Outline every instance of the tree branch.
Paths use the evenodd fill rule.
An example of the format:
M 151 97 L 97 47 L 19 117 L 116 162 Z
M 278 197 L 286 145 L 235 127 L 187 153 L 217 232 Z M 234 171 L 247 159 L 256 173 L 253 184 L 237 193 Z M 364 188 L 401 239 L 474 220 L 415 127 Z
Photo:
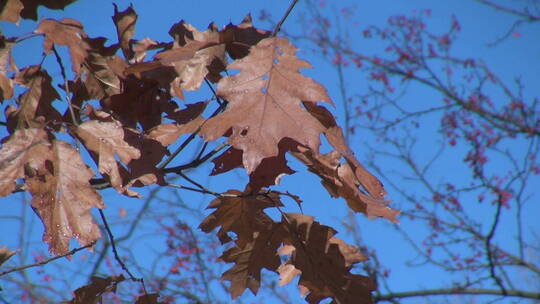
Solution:
M 540 293 L 536 292 L 531 292 L 519 290 L 507 290 L 505 295 L 501 290 L 493 289 L 484 289 L 480 288 L 470 289 L 464 289 L 450 288 L 448 289 L 430 289 L 414 291 L 402 292 L 396 292 L 379 295 L 374 297 L 374 302 L 386 301 L 390 301 L 397 299 L 438 295 L 480 295 L 505 296 L 522 298 L 533 299 L 540 299 Z
M 281 27 L 285 21 L 296 4 L 297 4 L 298 0 L 293 0 L 289 7 L 282 18 L 277 24 L 274 29 L 271 35 L 273 37 L 275 37 L 278 33 L 280 31 Z
M 75 254 L 77 252 L 87 248 L 91 247 L 96 243 L 94 242 L 93 242 L 89 244 L 78 248 L 76 248 L 62 255 L 57 256 L 32 264 L 22 266 L 13 268 L 11 269 L 0 273 L 0 276 L 2 276 L 13 272 L 20 271 L 33 267 L 40 266 L 47 264 L 55 260 Z

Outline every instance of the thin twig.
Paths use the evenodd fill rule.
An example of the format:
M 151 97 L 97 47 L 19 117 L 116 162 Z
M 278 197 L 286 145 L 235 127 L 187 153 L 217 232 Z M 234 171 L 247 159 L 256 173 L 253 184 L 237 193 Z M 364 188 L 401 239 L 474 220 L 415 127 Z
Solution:
M 297 4 L 298 0 L 293 0 L 286 12 L 282 18 L 277 24 L 274 29 L 271 36 L 274 37 L 277 35 L 281 28 L 281 27 L 285 21 L 296 4 Z
M 58 259 L 75 254 L 77 252 L 87 248 L 92 247 L 95 243 L 95 241 L 87 245 L 77 248 L 74 249 L 62 255 L 57 256 L 32 264 L 19 267 L 16 267 L 1 273 L 0 272 L 0 276 L 2 276 L 13 272 L 20 271 L 27 269 L 32 267 L 41 266 Z
M 514 297 L 534 299 L 540 299 L 540 293 L 531 292 L 519 290 L 510 290 L 505 294 L 502 293 L 502 291 L 494 289 L 483 289 L 479 288 L 467 289 L 460 289 L 453 288 L 449 289 L 431 289 L 414 291 L 404 292 L 398 292 L 385 294 L 375 297 L 375 302 L 390 301 L 393 299 L 401 299 L 413 297 L 422 297 L 434 295 L 501 295 L 505 295 L 510 297 Z
M 64 83 L 64 89 L 66 93 L 65 99 L 68 105 L 68 107 L 72 121 L 75 126 L 79 125 L 78 121 L 76 118 L 71 101 L 70 92 L 66 73 L 65 68 L 64 66 L 61 58 L 55 47 L 53 45 L 52 49 L 55 55 L 56 60 L 59 65 L 62 77 L 63 77 Z
M 99 213 L 105 228 L 108 235 L 115 258 L 120 265 L 123 270 L 128 274 L 131 280 L 136 281 L 139 279 L 136 279 L 123 262 L 119 256 L 117 251 L 114 237 L 103 212 L 102 210 L 99 210 Z
M 175 188 L 192 191 L 201 193 L 206 194 L 214 194 L 214 193 L 199 189 L 187 186 L 180 185 L 171 183 L 167 183 L 166 186 L 169 186 Z
M 200 131 L 202 127 L 206 122 L 209 119 L 215 116 L 221 112 L 224 108 L 226 104 L 227 103 L 222 103 L 210 116 L 210 117 L 203 122 L 196 131 L 191 134 L 164 162 L 157 167 L 158 169 L 162 169 L 166 167 L 169 163 L 173 161 L 176 156 L 188 145 L 194 140 L 197 135 Z
M 201 164 L 205 162 L 214 155 L 221 151 L 224 147 L 228 146 L 227 142 L 222 144 L 218 146 L 211 151 L 209 152 L 205 155 L 201 157 L 200 156 L 195 159 L 192 161 L 186 164 L 168 168 L 162 169 L 166 173 L 175 173 L 188 169 L 196 168 L 197 167 Z
M 218 193 L 208 189 L 199 183 L 184 174 L 181 171 L 177 173 L 179 175 L 186 180 L 196 186 L 200 189 L 206 193 L 211 194 L 217 197 L 221 196 L 220 193 Z
M 490 275 L 494 280 L 501 290 L 503 295 L 507 295 L 507 292 L 500 278 L 496 275 L 495 271 L 495 267 L 493 259 L 493 252 L 491 248 L 491 240 L 495 233 L 496 228 L 498 224 L 502 207 L 502 199 L 500 194 L 498 200 L 496 212 L 493 223 L 487 236 L 485 240 L 486 251 L 489 267 Z
M 148 295 L 143 278 L 137 278 L 132 274 L 124 263 L 119 256 L 117 251 L 114 237 L 103 212 L 100 208 L 99 213 L 105 228 L 107 232 L 113 253 L 116 260 L 120 265 L 122 269 L 126 272 L 132 281 L 140 282 L 143 289 L 145 295 Z

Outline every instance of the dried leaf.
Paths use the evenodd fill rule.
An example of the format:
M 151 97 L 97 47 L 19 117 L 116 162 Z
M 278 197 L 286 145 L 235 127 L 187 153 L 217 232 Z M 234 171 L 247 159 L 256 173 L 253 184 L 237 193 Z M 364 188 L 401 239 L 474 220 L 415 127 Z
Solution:
M 16 68 L 13 59 L 11 52 L 12 47 L 15 45 L 15 38 L 7 38 L 0 34 L 0 103 L 5 99 L 9 99 L 13 97 L 14 90 L 13 89 L 13 83 L 12 79 L 8 77 L 8 69 L 11 68 L 12 70 Z
M 242 150 L 235 149 L 234 147 L 231 147 L 225 151 L 211 161 L 215 164 L 210 174 L 211 176 L 221 174 L 237 168 L 243 168 L 242 163 Z
M 143 80 L 138 80 L 132 77 L 122 81 L 123 90 L 119 93 L 105 98 L 100 101 L 101 106 L 108 111 L 126 127 L 136 129 L 139 122 L 145 131 L 161 124 L 163 111 L 170 111 L 173 103 L 169 94 L 158 87 L 155 82 Z
M 130 60 L 134 57 L 134 52 L 132 49 L 130 41 L 134 34 L 135 30 L 135 25 L 138 17 L 131 4 L 128 8 L 121 12 L 118 11 L 118 6 L 113 2 L 114 10 L 114 14 L 112 18 L 117 30 L 117 36 L 125 58 Z
M 131 129 L 128 129 L 126 135 L 126 141 L 133 147 L 139 150 L 141 155 L 138 159 L 133 159 L 128 163 L 129 171 L 129 182 L 127 186 L 134 186 L 138 187 L 152 184 L 156 184 L 164 185 L 163 172 L 155 167 L 160 163 L 164 156 L 169 154 L 168 150 L 159 142 L 141 133 Z
M 88 55 L 88 51 L 90 47 L 85 39 L 86 37 L 82 24 L 76 20 L 68 18 L 63 19 L 58 21 L 53 19 L 44 19 L 35 31 L 37 33 L 41 33 L 45 35 L 44 46 L 45 53 L 51 53 L 54 44 L 68 46 L 72 63 L 72 69 L 76 74 L 80 74 L 82 64 Z
M 370 195 L 377 199 L 384 199 L 386 192 L 381 182 L 374 176 L 365 169 L 355 157 L 353 152 L 347 144 L 341 128 L 337 124 L 333 115 L 324 107 L 305 102 L 304 105 L 309 112 L 326 127 L 324 133 L 330 144 L 344 157 L 355 173 L 357 180 L 367 192 Z
M 84 100 L 95 99 L 99 100 L 112 95 L 120 93 L 121 83 L 119 76 L 114 72 L 110 65 L 111 60 L 116 52 L 117 48 L 115 47 L 108 48 L 104 46 L 106 39 L 104 38 L 96 38 L 92 39 L 88 38 L 86 40 L 90 47 L 85 63 L 82 69 L 83 75 L 86 76 L 82 81 L 85 90 L 81 92 L 86 92 L 86 96 L 79 96 L 72 90 L 74 94 L 73 100 L 77 98 Z
M 218 85 L 218 95 L 229 101 L 229 105 L 224 112 L 209 120 L 202 128 L 201 133 L 207 141 L 212 141 L 225 134 L 228 130 L 232 129 L 232 133 L 229 138 L 229 143 L 236 148 L 243 151 L 243 164 L 249 174 L 253 172 L 265 158 L 279 155 L 278 142 L 287 137 L 317 152 L 320 144 L 319 136 L 324 131 L 324 127 L 301 106 L 302 101 L 314 102 L 321 101 L 331 102 L 324 87 L 297 72 L 301 68 L 310 67 L 309 63 L 295 58 L 296 49 L 284 38 L 267 38 L 252 48 L 249 55 L 228 65 L 228 69 L 240 69 L 239 74 L 223 78 Z
M 20 14 L 24 7 L 20 0 L 6 0 L 8 1 L 1 5 L 0 17 L 0 21 L 6 21 L 10 22 L 15 23 L 18 25 L 20 20 Z
M 49 246 L 49 251 L 57 256 L 69 252 L 69 242 L 72 237 L 76 238 L 81 246 L 85 246 L 97 240 L 101 236 L 99 228 L 94 222 L 89 210 L 93 207 L 103 209 L 104 205 L 99 194 L 90 186 L 89 181 L 95 174 L 85 165 L 80 155 L 72 146 L 65 142 L 56 140 L 47 155 L 39 155 L 38 158 L 46 158 L 45 166 L 49 168 L 50 172 L 27 178 L 26 184 L 32 195 L 31 205 L 42 221 L 45 227 L 43 239 Z
M 285 213 L 282 220 L 287 233 L 284 243 L 295 248 L 287 264 L 294 266 L 296 272 L 289 267 L 291 273 L 301 272 L 299 285 L 309 290 L 306 300 L 310 303 L 318 303 L 322 300 L 329 297 L 340 303 L 372 303 L 371 294 L 375 287 L 372 281 L 367 277 L 349 273 L 352 265 L 366 259 L 356 247 L 347 245 L 342 241 L 334 237 L 335 231 L 330 227 L 319 224 L 311 217 L 296 213 Z
M 400 212 L 387 207 L 390 202 L 366 193 L 359 189 L 361 185 L 357 176 L 348 163 L 340 163 L 341 154 L 336 151 L 321 155 L 316 154 L 309 150 L 302 153 L 292 153 L 294 156 L 307 165 L 309 170 L 317 175 L 322 179 L 321 183 L 325 187 L 332 197 L 343 197 L 347 202 L 350 208 L 355 211 L 363 213 L 369 217 L 383 217 L 388 219 L 393 222 L 397 222 L 396 217 Z
M 280 259 L 275 253 L 281 242 L 281 226 L 274 223 L 269 230 L 257 231 L 253 232 L 253 239 L 243 247 L 234 247 L 224 252 L 220 259 L 226 262 L 235 262 L 234 266 L 224 272 L 221 279 L 231 281 L 230 292 L 233 299 L 239 297 L 248 287 L 255 295 L 260 287 L 260 273 L 263 268 L 276 272 L 280 264 Z
M 262 211 L 266 208 L 281 205 L 278 194 L 271 192 L 266 195 L 250 196 L 241 196 L 242 192 L 235 190 L 230 190 L 222 196 L 212 201 L 208 207 L 216 210 L 204 219 L 199 228 L 208 233 L 221 225 L 218 235 L 223 244 L 232 240 L 226 234 L 233 231 L 237 237 L 234 247 L 224 252 L 220 259 L 226 262 L 235 262 L 233 266 L 222 275 L 222 280 L 231 281 L 230 291 L 233 299 L 238 298 L 248 287 L 255 295 L 260 285 L 260 271 L 265 268 L 276 272 L 281 260 L 275 253 L 282 241 L 282 227 Z
M 21 0 L 24 6 L 24 8 L 21 13 L 21 17 L 25 19 L 30 19 L 37 20 L 37 14 L 38 6 L 44 6 L 49 9 L 62 10 L 68 5 L 78 0 Z
M 195 132 L 202 124 L 204 121 L 204 117 L 198 117 L 190 122 L 182 125 L 173 123 L 169 124 L 165 124 L 159 125 L 151 130 L 150 131 L 148 137 L 160 142 L 163 146 L 167 146 L 175 142 L 181 135 Z
M 7 248 L 2 246 L 1 248 L 0 246 L 0 266 L 8 260 L 14 255 L 18 252 L 16 251 L 12 251 Z
M 166 117 L 174 120 L 178 123 L 168 124 L 161 124 L 149 131 L 148 137 L 159 142 L 164 146 L 167 146 L 175 142 L 181 135 L 195 132 L 204 122 L 206 120 L 201 115 L 207 105 L 206 101 L 193 104 L 188 104 L 184 110 L 176 110 Z
M 291 140 L 285 139 L 279 143 L 279 154 L 276 156 L 263 159 L 259 166 L 249 175 L 250 181 L 248 185 L 248 192 L 257 193 L 261 188 L 279 184 L 280 180 L 283 176 L 295 173 L 295 171 L 289 168 L 286 161 L 285 156 L 286 151 L 291 150 L 291 145 L 294 145 Z M 243 151 L 231 147 L 213 160 L 214 168 L 210 175 L 217 175 L 234 169 L 243 167 L 242 162 Z
M 226 49 L 232 59 L 239 59 L 248 55 L 250 48 L 260 42 L 262 39 L 270 37 L 271 32 L 269 31 L 257 29 L 253 27 L 251 15 L 248 14 L 242 21 L 242 23 L 238 25 L 228 24 L 220 34 L 221 35 L 220 40 L 226 43 Z
M 117 284 L 125 280 L 124 275 L 118 275 L 120 276 L 115 276 L 104 278 L 93 276 L 91 279 L 91 283 L 82 287 L 78 288 L 75 292 L 75 297 L 70 301 L 63 302 L 63 304 L 95 304 L 102 303 L 102 298 L 103 294 L 110 292 L 116 292 Z
M 41 127 L 48 122 L 53 122 L 51 125 L 58 128 L 58 122 L 62 122 L 62 117 L 58 111 L 52 106 L 52 102 L 60 98 L 57 92 L 52 86 L 52 80 L 46 71 L 42 70 L 39 66 L 31 66 L 20 71 L 15 78 L 15 82 L 22 86 L 29 87 L 26 91 L 18 97 L 17 101 L 20 106 L 9 118 L 8 125 L 11 132 L 14 128 Z
M 13 88 L 13 83 L 11 79 L 5 76 L 6 75 L 0 72 L 0 102 L 4 101 L 3 100 L 12 98 L 14 93 Z
M 133 46 L 133 50 L 134 54 L 132 59 L 129 61 L 132 63 L 138 63 L 143 62 L 146 56 L 146 51 L 154 49 L 161 48 L 165 47 L 166 44 L 162 43 L 159 43 L 147 37 L 143 39 L 135 41 L 135 42 Z
M 156 55 L 156 57 L 162 65 L 174 67 L 178 76 L 172 84 L 173 89 L 178 97 L 183 98 L 182 90 L 198 90 L 205 77 L 211 81 L 216 82 L 221 78 L 220 74 L 225 68 L 226 62 L 225 49 L 225 45 L 220 43 L 220 34 L 216 27 L 213 23 L 209 25 L 207 31 L 201 32 L 192 26 L 181 21 L 180 23 L 174 25 L 168 33 L 176 39 L 173 48 Z
M 301 274 L 301 271 L 299 270 L 291 264 L 281 264 L 277 270 L 279 273 L 280 278 L 279 281 L 279 286 L 283 286 L 291 282 L 297 275 Z
M 125 165 L 133 160 L 141 157 L 141 152 L 136 148 L 125 141 L 125 131 L 121 124 L 117 122 L 102 122 L 95 120 L 91 120 L 83 123 L 77 128 L 76 132 L 78 136 L 89 150 L 95 153 L 98 159 L 98 165 L 100 173 L 107 175 L 112 186 L 120 193 L 128 193 L 123 181 L 119 165 L 115 158 L 116 154 Z
M 242 197 L 240 191 L 234 190 L 230 190 L 222 197 L 217 198 L 211 202 L 207 208 L 216 209 L 213 213 L 206 217 L 200 225 L 199 228 L 205 232 L 209 233 L 220 225 L 221 227 L 217 235 L 224 236 L 229 232 L 234 232 L 237 237 L 236 242 L 239 248 L 243 248 L 249 243 L 253 241 L 253 232 L 258 231 L 265 230 L 272 226 L 273 221 L 262 211 L 266 208 L 279 206 L 283 206 L 277 194 L 271 193 L 266 197 L 262 195 Z
M 135 303 L 136 304 L 166 304 L 166 302 L 160 302 L 158 301 L 159 295 L 160 294 L 154 293 L 150 294 L 145 294 L 138 297 Z
M 17 179 L 24 177 L 24 166 L 28 160 L 32 150 L 38 145 L 48 145 L 47 135 L 46 132 L 41 129 L 17 129 L 12 135 L 2 146 L 0 150 L 0 196 L 6 196 L 12 193 L 15 189 Z

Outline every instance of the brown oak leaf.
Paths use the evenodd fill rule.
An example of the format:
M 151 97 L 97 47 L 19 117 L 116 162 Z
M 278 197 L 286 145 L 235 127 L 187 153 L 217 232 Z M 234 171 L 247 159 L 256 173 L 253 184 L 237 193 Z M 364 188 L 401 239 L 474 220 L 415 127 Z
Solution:
M 318 303 L 322 300 L 329 297 L 340 303 L 372 303 L 371 293 L 375 288 L 374 283 L 367 277 L 350 273 L 351 266 L 366 259 L 356 247 L 348 245 L 333 235 L 337 232 L 330 227 L 317 223 L 311 216 L 295 213 L 284 213 L 282 222 L 286 228 L 286 235 L 283 242 L 289 247 L 288 253 L 292 255 L 285 265 L 292 265 L 294 269 L 289 266 L 283 266 L 282 270 L 285 282 L 293 274 L 300 273 L 299 285 L 307 288 L 308 292 L 306 299 L 309 303 Z M 294 250 L 289 249 L 294 246 Z
M 167 118 L 175 120 L 177 123 L 165 124 L 160 124 L 149 131 L 148 137 L 159 142 L 164 146 L 167 146 L 175 142 L 181 135 L 195 132 L 205 121 L 204 117 L 201 115 L 206 107 L 207 103 L 205 101 L 192 104 L 188 104 L 185 109 L 179 110 L 177 109 L 169 114 Z
M 218 236 L 223 245 L 231 240 L 227 233 L 232 232 L 236 234 L 235 247 L 226 250 L 219 259 L 223 261 L 236 263 L 223 274 L 221 279 L 231 281 L 230 290 L 233 299 L 237 298 L 248 288 L 256 295 L 260 285 L 260 273 L 263 268 L 276 272 L 281 262 L 276 252 L 283 239 L 283 229 L 281 225 L 273 221 L 263 210 L 269 207 L 282 206 L 277 193 L 271 192 L 265 195 L 249 196 L 243 196 L 242 192 L 235 190 L 229 190 L 228 192 L 212 201 L 208 207 L 216 210 L 204 219 L 199 228 L 208 233 L 220 226 Z
M 16 251 L 12 251 L 10 250 L 6 247 L 0 246 L 0 266 L 8 260 L 14 255 L 18 252 Z
M 160 295 L 156 293 L 152 293 L 150 294 L 145 294 L 138 296 L 137 300 L 136 300 L 135 304 L 166 304 L 166 302 L 164 302 L 158 301 L 159 296 Z
M 91 280 L 90 284 L 81 287 L 74 291 L 74 298 L 70 301 L 63 302 L 62 304 L 94 304 L 101 303 L 103 294 L 110 292 L 116 292 L 116 288 L 119 283 L 125 280 L 124 275 L 118 275 L 120 276 L 115 276 L 104 278 L 93 276 Z
M 94 222 L 89 210 L 93 207 L 103 209 L 104 207 L 101 197 L 88 182 L 94 175 L 90 168 L 84 163 L 79 153 L 70 144 L 56 139 L 47 154 L 39 157 L 46 158 L 45 165 L 49 171 L 44 174 L 40 174 L 26 178 L 26 185 L 32 196 L 31 205 L 42 221 L 45 227 L 43 239 L 49 246 L 49 251 L 53 254 L 60 255 L 69 252 L 69 242 L 72 237 L 76 238 L 81 246 L 85 246 L 96 241 L 101 236 L 99 228 Z
M 112 95 L 120 93 L 121 87 L 121 79 L 110 66 L 113 57 L 117 50 L 117 47 L 105 47 L 106 38 L 88 38 L 85 39 L 90 47 L 88 51 L 88 55 L 85 60 L 85 64 L 82 68 L 82 72 L 84 76 L 81 82 L 84 86 L 87 96 L 81 96 L 81 100 L 95 99 L 99 100 Z M 73 98 L 76 98 L 76 94 Z
M 340 162 L 341 153 L 335 151 L 325 154 L 316 154 L 309 150 L 302 153 L 293 152 L 292 154 L 306 165 L 310 171 L 318 175 L 321 179 L 321 183 L 327 190 L 332 197 L 343 197 L 347 202 L 349 207 L 356 212 L 360 212 L 370 217 L 384 217 L 397 224 L 396 217 L 400 212 L 392 209 L 387 206 L 390 202 L 383 199 L 360 190 L 361 184 L 358 177 L 349 164 Z
M 91 120 L 83 123 L 77 127 L 76 131 L 77 135 L 82 141 L 87 148 L 95 154 L 98 160 L 98 165 L 100 173 L 107 175 L 111 184 L 118 192 L 130 195 L 137 195 L 129 191 L 125 186 L 124 179 L 122 175 L 121 166 L 115 159 L 116 154 L 125 165 L 133 160 L 141 157 L 141 152 L 136 148 L 125 141 L 125 131 L 121 124 L 116 121 L 108 122 L 103 122 L 95 120 Z
M 208 209 L 216 209 L 213 213 L 207 216 L 200 225 L 199 228 L 205 232 L 208 233 L 220 226 L 218 234 L 223 243 L 231 241 L 227 236 L 227 232 L 234 232 L 237 237 L 236 243 L 238 247 L 243 248 L 249 243 L 253 241 L 253 232 L 267 229 L 272 226 L 273 221 L 263 212 L 264 208 L 283 206 L 276 193 L 270 192 L 267 197 L 262 195 L 241 197 L 242 192 L 235 190 L 229 190 L 224 196 L 216 198 L 209 204 Z
M 159 43 L 147 37 L 143 39 L 135 41 L 133 46 L 133 50 L 134 54 L 132 59 L 129 61 L 132 63 L 139 63 L 143 61 L 146 57 L 146 53 L 149 49 L 150 50 L 161 48 L 163 48 L 168 45 L 165 43 Z
M 248 14 L 239 25 L 228 24 L 220 33 L 222 42 L 226 43 L 226 49 L 231 58 L 236 59 L 242 58 L 248 55 L 251 46 L 255 45 L 261 41 L 262 39 L 270 37 L 271 32 L 269 31 L 258 29 L 253 26 L 251 15 Z
M 326 128 L 324 134 L 330 144 L 336 150 L 325 155 L 319 155 L 308 150 L 303 151 L 303 153 L 292 153 L 299 159 L 308 166 L 309 170 L 323 178 L 322 183 L 333 197 L 344 197 L 352 210 L 364 213 L 369 217 L 376 216 L 384 217 L 396 223 L 397 221 L 396 217 L 400 212 L 393 210 L 386 206 L 390 202 L 384 200 L 386 192 L 382 184 L 379 180 L 363 167 L 347 144 L 341 128 L 337 124 L 333 115 L 324 107 L 305 102 L 304 105 L 309 112 Z M 340 162 L 340 156 L 346 160 L 345 165 Z
M 6 99 L 9 99 L 13 97 L 13 83 L 12 79 L 8 77 L 8 70 L 9 66 L 14 67 L 13 58 L 11 54 L 11 48 L 16 44 L 13 38 L 9 39 L 5 37 L 0 34 L 0 102 Z
M 344 157 L 355 173 L 359 182 L 370 195 L 378 199 L 382 199 L 386 196 L 386 192 L 381 182 L 364 168 L 356 158 L 353 151 L 349 147 L 343 134 L 342 129 L 338 126 L 334 117 L 327 109 L 321 106 L 306 102 L 303 103 L 307 110 L 325 126 L 324 134 L 330 144 Z
M 68 46 L 72 63 L 72 69 L 76 74 L 80 74 L 82 64 L 88 55 L 88 51 L 90 47 L 85 39 L 86 35 L 80 22 L 76 20 L 68 18 L 65 18 L 60 20 L 48 19 L 43 20 L 35 31 L 35 33 L 41 33 L 45 35 L 44 46 L 45 53 L 51 53 L 54 44 Z
M 81 68 L 81 77 L 77 77 L 77 79 L 68 83 L 70 93 L 72 94 L 71 101 L 76 119 L 80 122 L 80 111 L 83 107 L 83 101 L 95 99 L 100 100 L 109 96 L 120 93 L 122 87 L 118 69 L 122 64 L 118 62 L 123 60 L 113 54 L 118 50 L 118 46 L 105 47 L 106 38 L 85 38 L 90 47 L 84 64 Z M 71 113 L 68 108 L 64 114 L 65 119 L 71 120 Z M 127 66 L 127 62 L 123 64 Z
M 331 103 L 325 88 L 311 79 L 302 75 L 297 71 L 301 68 L 311 67 L 310 64 L 295 57 L 296 49 L 286 38 L 267 38 L 252 47 L 249 55 L 228 65 L 228 69 L 237 69 L 241 72 L 236 75 L 225 77 L 218 83 L 218 94 L 229 102 L 227 109 L 222 113 L 208 120 L 202 128 L 201 133 L 207 141 L 213 141 L 232 129 L 228 142 L 237 149 L 243 150 L 243 164 L 248 173 L 254 172 L 264 158 L 273 157 L 279 154 L 278 144 L 282 139 L 287 137 L 317 152 L 320 144 L 319 136 L 324 131 L 324 127 L 308 112 L 301 105 L 302 101 L 312 102 L 325 101 Z
M 279 274 L 279 286 L 283 286 L 291 282 L 297 275 L 301 274 L 301 271 L 299 270 L 293 265 L 289 263 L 285 263 L 280 265 L 277 270 Z
M 276 251 L 281 243 L 281 225 L 274 223 L 268 230 L 252 231 L 253 239 L 243 247 L 236 246 L 224 252 L 219 259 L 225 262 L 233 262 L 236 264 L 222 274 L 221 279 L 230 281 L 231 283 L 229 290 L 233 299 L 239 297 L 248 287 L 255 295 L 260 287 L 261 274 L 260 273 L 263 268 L 276 272 L 280 264 L 280 260 L 278 255 L 276 255 Z
M 261 188 L 279 184 L 281 178 L 286 175 L 290 175 L 296 172 L 287 166 L 287 162 L 285 158 L 286 151 L 294 150 L 296 145 L 292 140 L 286 138 L 279 142 L 279 152 L 277 156 L 275 156 L 263 159 L 259 166 L 249 175 L 249 181 L 247 192 L 257 193 Z M 217 157 L 212 160 L 214 167 L 210 175 L 217 175 L 234 169 L 243 167 L 242 160 L 243 152 L 231 146 L 230 148 Z
M 1 8 L 0 15 L 0 21 L 6 21 L 10 22 L 15 23 L 18 25 L 20 20 L 20 13 L 23 9 L 24 7 L 21 1 L 19 0 L 7 0 L 7 2 L 5 2 L 1 5 L 0 10 Z
M 140 151 L 141 157 L 133 159 L 127 164 L 129 169 L 129 181 L 126 187 L 132 186 L 139 187 L 152 184 L 156 184 L 164 185 L 165 183 L 162 171 L 155 167 L 160 163 L 164 156 L 169 154 L 169 151 L 158 141 L 144 134 L 132 129 L 127 129 L 125 141 L 133 147 Z
M 133 8 L 133 6 L 131 5 L 123 11 L 119 12 L 118 7 L 115 3 L 113 3 L 114 9 L 114 14 L 112 18 L 117 30 L 117 34 L 119 42 L 123 52 L 124 56 L 127 60 L 131 60 L 134 56 L 134 52 L 131 45 L 131 39 L 135 32 L 135 27 L 138 16 Z
M 172 84 L 173 89 L 178 97 L 182 98 L 183 95 L 182 90 L 198 90 L 205 77 L 213 82 L 217 82 L 221 78 L 220 74 L 225 68 L 226 62 L 225 49 L 225 45 L 220 42 L 220 33 L 213 23 L 209 25 L 207 30 L 203 32 L 199 31 L 194 27 L 181 21 L 173 26 L 168 33 L 176 39 L 172 49 L 163 52 L 156 55 L 156 59 L 163 65 L 174 67 L 178 76 Z
M 167 146 L 175 142 L 181 135 L 195 132 L 202 124 L 204 121 L 204 117 L 198 117 L 191 121 L 182 125 L 174 123 L 168 124 L 161 124 L 154 128 L 149 131 L 149 138 L 153 139 L 159 142 L 164 146 Z
M 39 6 L 43 6 L 49 9 L 59 10 L 63 10 L 66 6 L 78 0 L 21 0 L 24 6 L 24 8 L 21 13 L 21 17 L 25 19 L 30 19 L 37 20 L 38 18 L 37 12 Z
M 32 150 L 35 150 L 37 145 L 48 145 L 47 134 L 41 129 L 33 128 L 31 129 L 17 129 L 11 136 L 2 146 L 0 150 L 0 196 L 6 196 L 12 193 L 15 189 L 17 179 L 24 177 L 24 166 L 28 161 L 30 156 L 35 155 Z
M 9 116 L 8 125 L 11 132 L 13 128 L 40 127 L 47 122 L 54 122 L 50 125 L 54 127 L 58 127 L 58 122 L 62 122 L 62 117 L 58 111 L 52 106 L 52 102 L 60 98 L 57 92 L 52 86 L 52 80 L 47 72 L 36 65 L 25 68 L 15 75 L 15 82 L 20 85 L 29 88 L 24 93 L 19 96 L 17 100 L 19 107 L 16 111 Z

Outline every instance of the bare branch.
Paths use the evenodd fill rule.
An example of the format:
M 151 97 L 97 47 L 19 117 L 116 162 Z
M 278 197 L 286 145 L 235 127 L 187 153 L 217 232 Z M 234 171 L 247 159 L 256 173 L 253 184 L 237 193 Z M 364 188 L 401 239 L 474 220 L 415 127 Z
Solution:
M 1 272 L 0 275 L 1 276 L 8 274 L 13 272 L 20 271 L 33 267 L 46 265 L 47 264 L 53 261 L 61 258 L 70 256 L 81 250 L 94 246 L 95 242 L 93 242 L 89 244 L 78 248 L 76 248 L 64 254 L 57 256 L 35 263 L 18 267 L 13 268 L 9 270 Z

